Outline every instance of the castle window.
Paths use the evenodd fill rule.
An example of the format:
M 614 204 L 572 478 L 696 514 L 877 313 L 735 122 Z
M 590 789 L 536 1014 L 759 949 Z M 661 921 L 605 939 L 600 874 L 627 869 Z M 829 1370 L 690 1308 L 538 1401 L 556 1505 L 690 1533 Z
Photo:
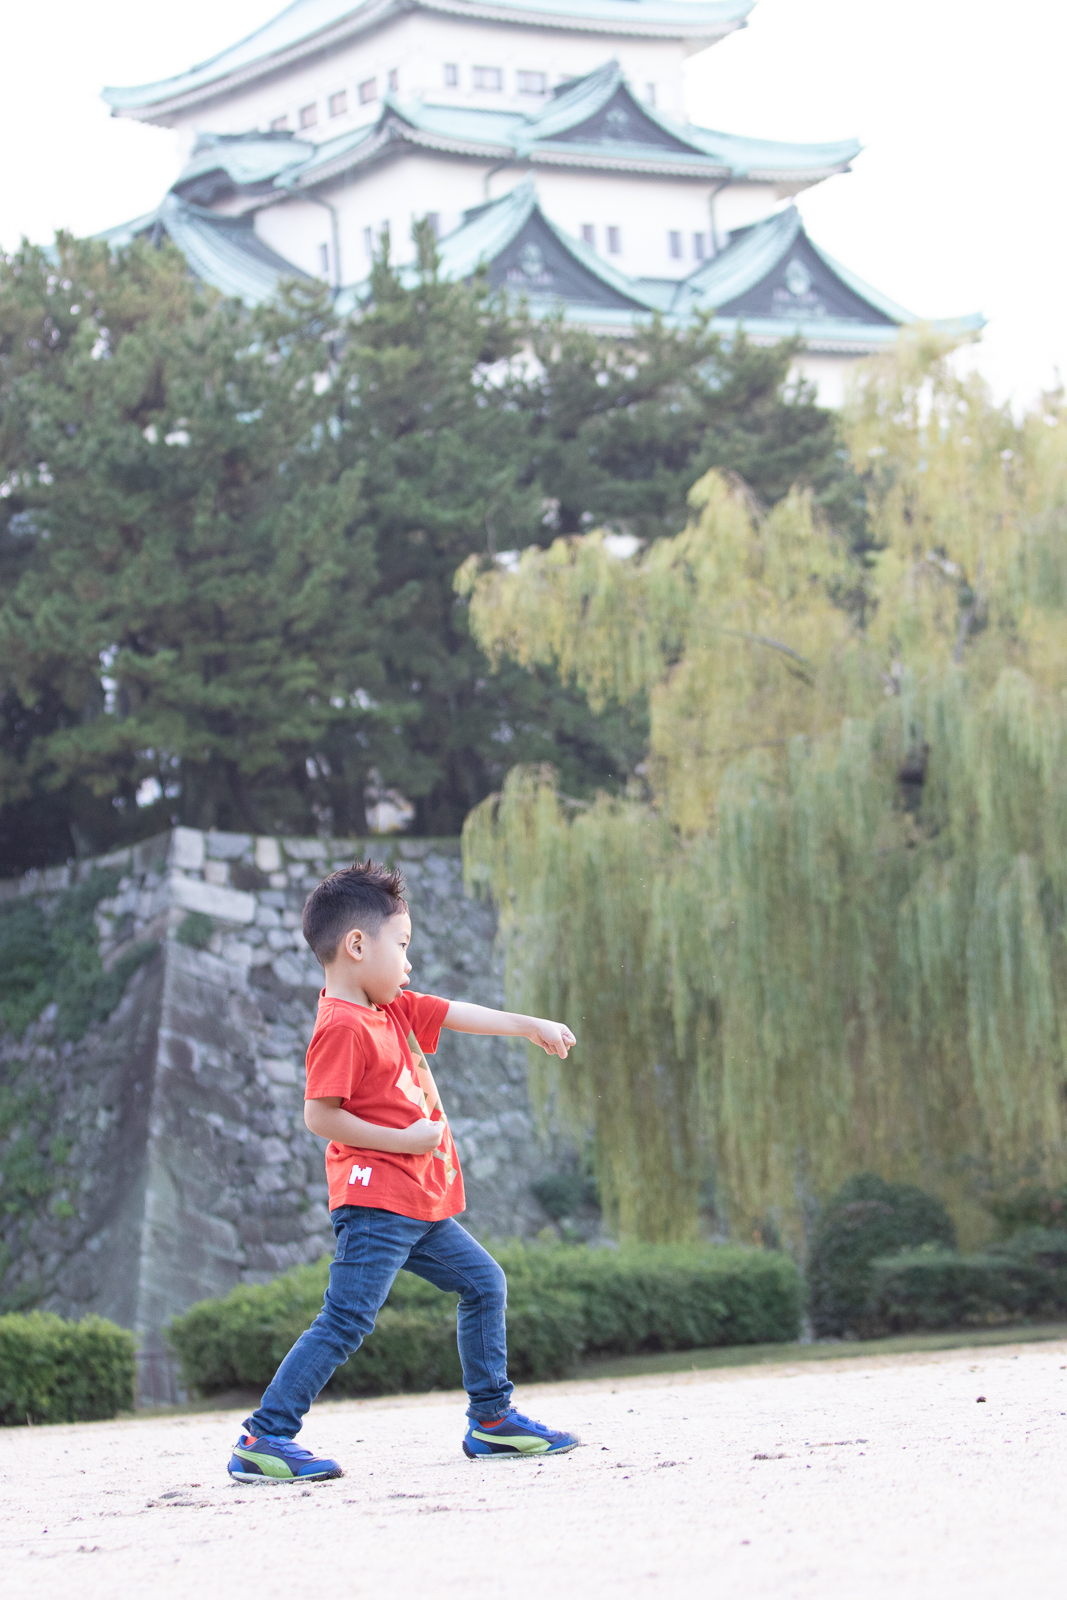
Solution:
M 547 76 L 544 72 L 520 71 L 517 74 L 517 88 L 519 93 L 542 96 L 547 93 Z
M 502 87 L 502 70 L 495 67 L 477 67 L 473 68 L 473 86 L 476 90 L 499 91 Z
M 458 86 L 459 82 L 459 69 L 457 65 L 453 64 L 446 64 L 444 67 L 444 86 L 453 88 Z
M 394 93 L 399 91 L 399 76 L 398 69 L 391 69 L 388 74 L 388 87 L 389 91 Z
M 680 231 L 668 231 L 668 246 L 669 254 L 672 259 L 680 259 L 682 256 L 682 236 Z
M 301 108 L 299 112 L 299 123 L 301 130 L 315 126 L 318 120 L 318 111 L 316 103 Z
M 329 276 L 329 249 L 328 244 L 322 242 L 319 246 L 319 267 L 321 275 L 327 279 Z
M 426 218 L 435 238 L 440 238 L 441 233 L 440 220 L 440 213 L 436 212 L 428 212 Z
M 376 79 L 372 78 L 361 83 L 358 88 L 359 104 L 367 104 L 375 101 L 378 97 L 377 83 Z
M 347 113 L 347 92 L 343 90 L 330 96 L 328 104 L 330 117 L 336 117 Z
M 701 261 L 705 259 L 706 251 L 706 235 L 702 232 L 698 232 L 693 234 L 693 253 L 696 260 Z
M 621 229 L 617 226 L 609 226 L 607 229 L 607 238 L 608 250 L 610 254 L 620 254 L 622 250 L 621 239 Z
M 270 131 L 275 132 L 288 131 L 288 115 L 283 115 L 273 119 L 270 123 Z
M 373 230 L 370 226 L 366 226 L 363 231 L 365 251 L 369 258 L 373 258 L 374 252 L 374 243 Z
M 647 104 L 653 107 L 656 105 L 656 85 L 653 83 L 647 83 L 645 87 L 645 99 Z
M 581 236 L 584 243 L 590 247 L 595 248 L 595 229 L 594 225 L 586 223 L 581 225 Z

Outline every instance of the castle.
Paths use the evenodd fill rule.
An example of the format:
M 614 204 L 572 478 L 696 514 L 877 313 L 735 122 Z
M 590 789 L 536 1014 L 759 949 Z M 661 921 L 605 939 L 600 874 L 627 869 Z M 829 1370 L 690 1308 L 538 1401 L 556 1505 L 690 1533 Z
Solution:
M 852 362 L 889 345 L 912 315 L 860 279 L 811 240 L 792 201 L 805 189 L 848 170 L 859 143 L 791 144 L 718 132 L 688 120 L 683 95 L 683 62 L 744 26 L 754 0 L 293 0 L 286 10 L 244 40 L 187 72 L 154 84 L 104 90 L 113 113 L 176 129 L 185 163 L 159 209 L 105 235 L 117 244 L 139 234 L 169 235 L 201 279 L 252 304 L 269 296 L 284 277 L 324 278 L 347 306 L 357 306 L 384 229 L 398 264 L 412 259 L 411 222 L 427 216 L 438 236 L 443 273 L 460 278 L 484 265 L 492 284 L 524 298 L 535 313 L 559 310 L 573 322 L 621 337 L 656 311 L 673 324 L 712 310 L 716 328 L 729 335 L 741 324 L 757 344 L 799 334 L 805 350 L 799 365 L 833 405 Z M 982 325 L 973 316 L 945 326 L 960 333 Z

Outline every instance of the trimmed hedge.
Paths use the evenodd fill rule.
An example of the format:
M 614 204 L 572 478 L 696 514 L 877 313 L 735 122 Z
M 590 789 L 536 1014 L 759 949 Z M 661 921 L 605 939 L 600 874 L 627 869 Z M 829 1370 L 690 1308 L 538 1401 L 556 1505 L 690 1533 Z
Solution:
M 617 1251 L 513 1245 L 493 1250 L 509 1278 L 508 1334 L 509 1372 L 515 1380 L 538 1380 L 566 1375 L 581 1353 L 608 1354 L 794 1339 L 799 1329 L 800 1283 L 794 1264 L 776 1253 L 732 1247 L 635 1247 Z M 330 1263 L 326 1260 L 281 1276 L 268 1285 L 239 1287 L 223 1298 L 201 1302 L 171 1324 L 167 1337 L 178 1355 L 186 1383 L 204 1393 L 265 1385 L 294 1341 L 320 1311 Z M 460 1387 L 461 1375 L 455 1339 L 455 1295 L 445 1295 L 409 1273 L 401 1273 L 372 1335 L 330 1382 L 331 1394 L 367 1394 Z
M 509 1279 L 509 1294 L 516 1298 L 536 1292 L 575 1295 L 582 1306 L 584 1325 L 582 1343 L 586 1354 L 619 1354 L 795 1340 L 800 1323 L 800 1279 L 794 1264 L 781 1253 L 733 1246 L 629 1246 L 616 1250 L 530 1248 L 518 1245 L 495 1252 Z
M 1029 1318 L 1054 1318 L 1067 1312 L 1067 1233 L 1034 1228 L 1003 1244 L 969 1256 L 935 1249 L 905 1251 L 872 1262 L 871 1285 L 866 1311 L 858 1331 L 868 1334 L 1007 1324 Z
M 135 1342 L 132 1333 L 96 1316 L 88 1316 L 78 1323 L 67 1322 L 51 1313 L 34 1312 L 0 1317 L 0 1426 L 107 1419 L 133 1407 L 135 1388 Z
M 868 1315 L 868 1303 L 872 1285 L 872 1262 L 900 1250 L 931 1245 L 953 1250 L 956 1242 L 954 1227 L 942 1201 L 913 1185 L 888 1183 L 873 1173 L 864 1173 L 849 1179 L 826 1206 L 812 1241 L 808 1266 L 809 1300 L 813 1329 L 817 1337 L 838 1337 L 848 1332 L 858 1332 Z

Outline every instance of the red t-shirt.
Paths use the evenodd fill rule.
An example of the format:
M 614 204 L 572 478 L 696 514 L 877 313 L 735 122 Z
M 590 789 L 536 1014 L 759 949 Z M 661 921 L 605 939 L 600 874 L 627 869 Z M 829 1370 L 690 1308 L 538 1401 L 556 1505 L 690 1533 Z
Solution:
M 424 1053 L 434 1054 L 449 1001 L 406 991 L 388 1005 L 373 1009 L 326 996 L 323 990 L 307 1058 L 307 1099 L 341 1098 L 343 1109 L 369 1122 L 389 1128 L 407 1127 L 424 1116 L 447 1122 Z M 437 1149 L 424 1155 L 360 1149 L 331 1141 L 325 1150 L 330 1210 L 347 1205 L 361 1205 L 391 1211 L 420 1221 L 438 1221 L 465 1209 L 464 1185 L 450 1129 L 445 1132 Z

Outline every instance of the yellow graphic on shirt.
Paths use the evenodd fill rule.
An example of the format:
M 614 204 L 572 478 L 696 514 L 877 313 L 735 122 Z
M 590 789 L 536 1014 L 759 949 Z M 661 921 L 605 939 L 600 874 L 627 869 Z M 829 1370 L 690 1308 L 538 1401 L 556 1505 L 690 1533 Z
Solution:
M 446 1184 L 450 1187 L 459 1173 L 452 1159 L 452 1138 L 439 1092 L 429 1066 L 413 1032 L 409 1032 L 408 1043 L 417 1080 L 406 1065 L 402 1067 L 396 1087 L 431 1120 L 439 1120 L 447 1125 L 440 1145 L 431 1152 L 434 1158 L 444 1163 Z

